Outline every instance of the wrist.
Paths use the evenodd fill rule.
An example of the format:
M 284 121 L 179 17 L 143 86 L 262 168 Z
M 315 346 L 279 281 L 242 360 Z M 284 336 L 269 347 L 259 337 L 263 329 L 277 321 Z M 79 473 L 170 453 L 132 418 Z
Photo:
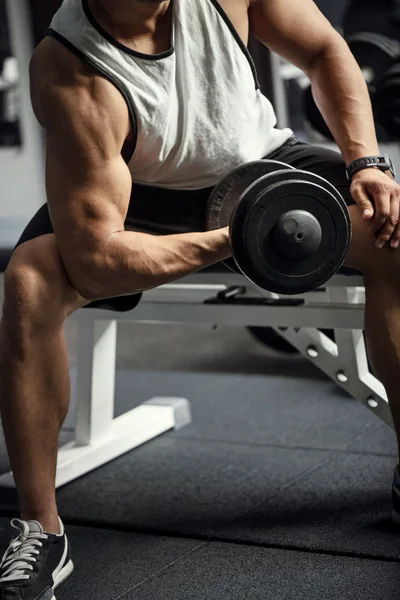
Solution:
M 362 146 L 356 146 L 348 147 L 342 152 L 347 168 L 354 162 L 365 157 L 372 156 L 380 156 L 381 152 L 379 146 L 375 144 L 375 146 L 366 147 Z
M 359 175 L 359 173 L 364 173 L 369 171 L 372 169 L 381 171 L 384 175 L 391 175 L 393 180 L 395 177 L 395 169 L 389 155 L 386 154 L 382 155 L 370 155 L 354 160 L 346 169 L 347 179 L 352 183 L 356 177 L 363 177 L 363 175 Z
M 203 252 L 205 252 L 202 260 L 206 260 L 208 261 L 211 259 L 213 263 L 221 261 L 231 257 L 232 255 L 232 251 L 229 233 L 229 227 L 208 231 L 203 235 Z
M 224 260 L 231 257 L 232 255 L 232 249 L 230 237 L 230 231 L 229 227 L 226 227 L 219 230 L 221 234 L 221 250 L 224 255 Z
M 357 179 L 361 179 L 369 173 L 367 172 L 374 171 L 379 171 L 381 170 L 377 168 L 379 167 L 370 167 L 357 171 L 351 178 L 351 182 L 353 182 L 357 180 Z
M 219 230 L 218 229 L 219 235 L 219 252 L 220 260 L 224 260 L 232 256 L 232 248 L 230 238 L 230 232 L 229 227 L 225 227 Z

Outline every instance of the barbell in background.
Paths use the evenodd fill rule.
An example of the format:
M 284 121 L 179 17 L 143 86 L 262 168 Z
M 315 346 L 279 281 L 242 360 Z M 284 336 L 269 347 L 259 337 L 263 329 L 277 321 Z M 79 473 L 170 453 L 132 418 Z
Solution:
M 363 74 L 369 90 L 376 124 L 382 126 L 389 138 L 400 138 L 400 124 L 398 116 L 400 100 L 399 76 L 400 72 L 400 42 L 380 34 L 369 32 L 359 32 L 351 35 L 346 40 L 352 53 L 357 61 Z M 311 86 L 304 91 L 304 111 L 305 117 L 313 129 L 328 139 L 334 139 L 314 100 Z
M 400 59 L 400 42 L 380 34 L 369 32 L 360 32 L 349 36 L 346 40 L 352 53 L 355 57 L 369 88 L 377 79 Z
M 263 289 L 279 294 L 294 295 L 308 292 L 324 285 L 341 267 L 347 254 L 351 237 L 351 223 L 346 203 L 336 188 L 320 176 L 293 168 L 277 161 L 263 160 L 245 164 L 233 170 L 217 184 L 210 197 L 207 209 L 206 226 L 208 231 L 229 226 L 235 267 L 251 281 Z M 228 262 L 228 266 L 232 267 L 232 262 Z
M 378 79 L 375 84 L 375 107 L 378 121 L 391 136 L 399 141 L 400 138 L 400 62 L 393 66 Z

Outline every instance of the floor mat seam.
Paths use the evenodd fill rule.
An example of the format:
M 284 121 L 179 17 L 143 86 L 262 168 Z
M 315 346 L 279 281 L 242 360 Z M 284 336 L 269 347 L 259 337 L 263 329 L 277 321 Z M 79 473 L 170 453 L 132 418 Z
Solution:
M 112 599 L 114 600 L 120 600 L 133 591 L 138 589 L 161 575 L 175 565 L 189 557 L 197 553 L 205 547 L 209 542 L 205 541 L 197 546 L 186 553 L 177 558 L 170 563 L 149 576 L 139 583 L 134 585 L 117 596 Z
M 278 444 L 259 443 L 240 441 L 221 440 L 210 438 L 199 438 L 179 435 L 181 436 L 174 438 L 178 441 L 210 443 L 232 446 L 266 448 L 284 450 L 297 450 L 302 451 L 332 453 L 375 457 L 390 458 L 397 457 L 396 451 L 391 454 L 385 454 L 376 452 L 360 451 L 343 448 L 322 448 L 302 446 L 289 446 Z M 360 436 L 362 437 L 366 436 L 365 432 Z M 353 444 L 354 440 L 350 443 Z

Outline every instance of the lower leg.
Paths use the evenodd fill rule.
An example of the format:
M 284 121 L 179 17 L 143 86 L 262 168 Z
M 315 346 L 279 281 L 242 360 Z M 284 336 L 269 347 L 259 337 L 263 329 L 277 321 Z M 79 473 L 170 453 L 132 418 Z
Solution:
M 395 283 L 387 278 L 380 278 L 376 276 L 366 276 L 366 302 L 365 325 L 369 359 L 376 375 L 385 387 L 388 396 L 394 424 L 397 436 L 400 461 L 400 281 Z
M 0 371 L 1 387 L 0 402 L 2 422 L 9 456 L 18 492 L 21 515 L 23 520 L 33 519 L 38 520 L 47 532 L 58 533 L 59 529 L 55 492 L 55 483 L 59 432 L 68 412 L 69 398 L 68 363 L 62 331 L 43 332 L 34 340 L 16 340 L 3 321 L 0 328 Z
M 68 310 L 75 303 L 78 308 L 77 296 L 67 284 L 64 274 L 56 280 L 55 284 L 44 283 L 40 276 L 25 272 L 23 267 L 24 278 L 20 275 L 6 279 L 5 301 L 2 321 L 0 327 L 0 409 L 8 452 L 17 488 L 22 520 L 37 519 L 48 533 L 59 533 L 58 512 L 56 502 L 55 486 L 59 433 L 67 414 L 70 396 L 69 368 L 64 330 L 64 323 Z
M 368 232 L 369 225 L 362 221 L 358 207 L 352 206 L 350 212 L 353 228 L 353 238 L 349 254 L 346 261 L 346 265 L 364 272 L 366 297 L 365 328 L 368 350 L 368 356 L 376 377 L 384 384 L 387 393 L 397 436 L 400 462 L 400 251 L 392 249 L 386 245 L 381 251 L 374 247 L 374 239 Z

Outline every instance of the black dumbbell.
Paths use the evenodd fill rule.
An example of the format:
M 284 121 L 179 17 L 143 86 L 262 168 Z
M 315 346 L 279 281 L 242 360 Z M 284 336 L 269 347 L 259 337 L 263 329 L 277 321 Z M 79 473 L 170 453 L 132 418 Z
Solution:
M 291 295 L 304 293 L 323 286 L 341 267 L 347 254 L 351 237 L 351 224 L 348 209 L 340 193 L 326 180 L 314 174 L 298 170 L 277 161 L 262 160 L 245 164 L 235 169 L 220 181 L 211 194 L 206 213 L 206 228 L 212 230 L 229 226 L 235 266 L 251 281 L 263 289 L 280 294 Z
M 349 46 L 357 61 L 363 73 L 369 89 L 376 123 L 382 126 L 386 133 L 391 137 L 400 137 L 400 123 L 398 117 L 400 107 L 399 96 L 399 81 L 400 69 L 397 65 L 400 60 L 400 43 L 396 40 L 391 39 L 382 35 L 373 33 L 359 33 L 348 37 Z
M 400 59 L 400 43 L 383 35 L 371 32 L 359 32 L 348 36 L 346 40 L 350 49 L 362 71 L 366 82 L 368 86 L 374 110 L 375 116 L 378 117 L 379 107 L 376 103 L 376 80 Z M 304 112 L 306 119 L 314 130 L 318 132 L 326 138 L 333 140 L 333 137 L 318 108 L 313 98 L 311 86 L 304 91 Z
M 346 40 L 352 53 L 356 59 L 359 66 L 369 87 L 373 89 L 375 80 L 379 77 L 393 65 L 400 57 L 400 43 L 386 36 L 371 32 L 360 32 L 349 36 Z

